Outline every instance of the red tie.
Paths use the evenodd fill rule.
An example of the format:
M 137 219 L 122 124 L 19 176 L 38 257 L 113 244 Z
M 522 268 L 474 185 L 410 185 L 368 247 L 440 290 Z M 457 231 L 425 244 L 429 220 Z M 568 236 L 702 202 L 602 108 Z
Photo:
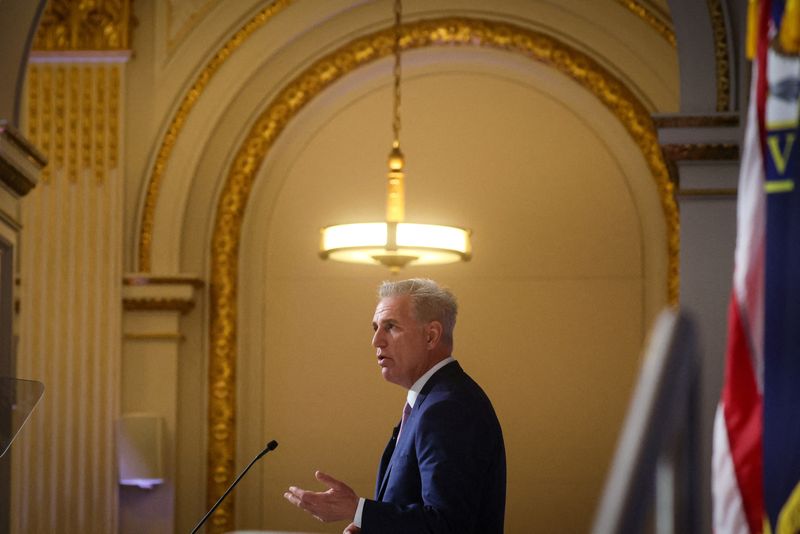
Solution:
M 412 409 L 411 405 L 407 403 L 406 402 L 403 412 L 401 420 L 400 430 L 399 430 L 397 439 L 399 440 L 403 428 L 405 424 L 407 419 L 410 416 Z

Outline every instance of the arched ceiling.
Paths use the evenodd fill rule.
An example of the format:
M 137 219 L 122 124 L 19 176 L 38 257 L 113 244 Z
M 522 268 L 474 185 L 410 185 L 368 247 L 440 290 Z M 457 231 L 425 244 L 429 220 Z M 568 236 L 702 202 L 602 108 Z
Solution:
M 262 17 L 266 10 L 256 5 L 234 17 L 230 9 L 202 4 L 208 15 L 193 21 L 194 29 L 168 54 L 165 33 L 157 32 L 152 36 L 159 82 L 148 114 L 173 118 L 161 133 L 152 136 L 159 141 L 147 148 L 151 159 L 136 158 L 131 166 L 143 179 L 136 218 L 129 226 L 134 229 L 139 264 L 151 270 L 175 270 L 179 262 L 176 243 L 188 193 L 194 187 L 205 187 L 202 183 L 192 184 L 200 155 L 214 143 L 213 135 L 228 106 L 257 92 L 263 99 L 253 99 L 250 117 L 292 73 L 327 49 L 362 32 L 387 25 L 390 5 L 386 2 L 313 2 L 309 0 L 279 2 L 269 8 L 270 17 Z M 480 15 L 496 20 L 509 20 L 555 36 L 579 50 L 584 50 L 616 76 L 652 111 L 671 111 L 677 109 L 677 89 L 675 51 L 659 33 L 620 3 L 609 1 L 586 4 L 578 2 L 495 2 L 490 13 L 482 2 L 407 2 L 406 18 L 410 20 L 448 14 Z M 142 252 L 143 235 L 159 250 L 158 259 L 149 265 L 150 254 Z M 238 24 L 251 32 L 243 39 L 241 30 L 226 38 Z M 253 21 L 264 19 L 263 26 L 253 29 Z M 187 92 L 187 80 L 193 80 L 194 89 Z M 155 12 L 154 16 L 163 20 L 165 13 Z M 221 56 L 213 54 L 215 49 L 227 52 Z M 154 183 L 158 185 L 156 194 L 151 190 Z M 192 100 L 187 112 L 186 99 Z M 617 31 L 623 24 L 627 31 Z M 172 199 L 158 204 L 161 198 Z

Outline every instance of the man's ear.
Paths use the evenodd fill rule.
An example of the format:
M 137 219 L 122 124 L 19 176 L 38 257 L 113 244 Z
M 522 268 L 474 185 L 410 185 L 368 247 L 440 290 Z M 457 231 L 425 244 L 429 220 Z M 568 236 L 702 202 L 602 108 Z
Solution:
M 432 349 L 438 345 L 442 338 L 443 328 L 442 324 L 438 321 L 431 321 L 426 327 L 426 341 L 428 349 Z

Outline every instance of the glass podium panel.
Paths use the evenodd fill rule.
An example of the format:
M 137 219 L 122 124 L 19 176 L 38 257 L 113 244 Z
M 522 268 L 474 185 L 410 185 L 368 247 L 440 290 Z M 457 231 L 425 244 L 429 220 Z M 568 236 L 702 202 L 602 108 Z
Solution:
M 0 377 L 0 457 L 4 455 L 41 398 L 44 391 L 44 385 L 37 381 L 4 377 Z

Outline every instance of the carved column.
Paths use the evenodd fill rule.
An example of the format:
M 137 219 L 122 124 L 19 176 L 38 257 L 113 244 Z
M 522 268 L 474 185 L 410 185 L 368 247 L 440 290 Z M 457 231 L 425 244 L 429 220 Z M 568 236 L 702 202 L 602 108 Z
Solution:
M 17 367 L 19 377 L 38 379 L 45 384 L 45 395 L 24 433 L 24 447 L 19 447 L 12 466 L 12 532 L 116 532 L 118 521 L 117 458 L 115 428 L 120 411 L 119 397 L 121 333 L 123 173 L 122 158 L 123 109 L 122 102 L 126 62 L 130 55 L 128 39 L 129 7 L 128 0 L 100 0 L 93 2 L 52 0 L 43 13 L 29 62 L 22 124 L 27 136 L 49 160 L 39 185 L 23 202 L 20 266 L 20 338 Z

